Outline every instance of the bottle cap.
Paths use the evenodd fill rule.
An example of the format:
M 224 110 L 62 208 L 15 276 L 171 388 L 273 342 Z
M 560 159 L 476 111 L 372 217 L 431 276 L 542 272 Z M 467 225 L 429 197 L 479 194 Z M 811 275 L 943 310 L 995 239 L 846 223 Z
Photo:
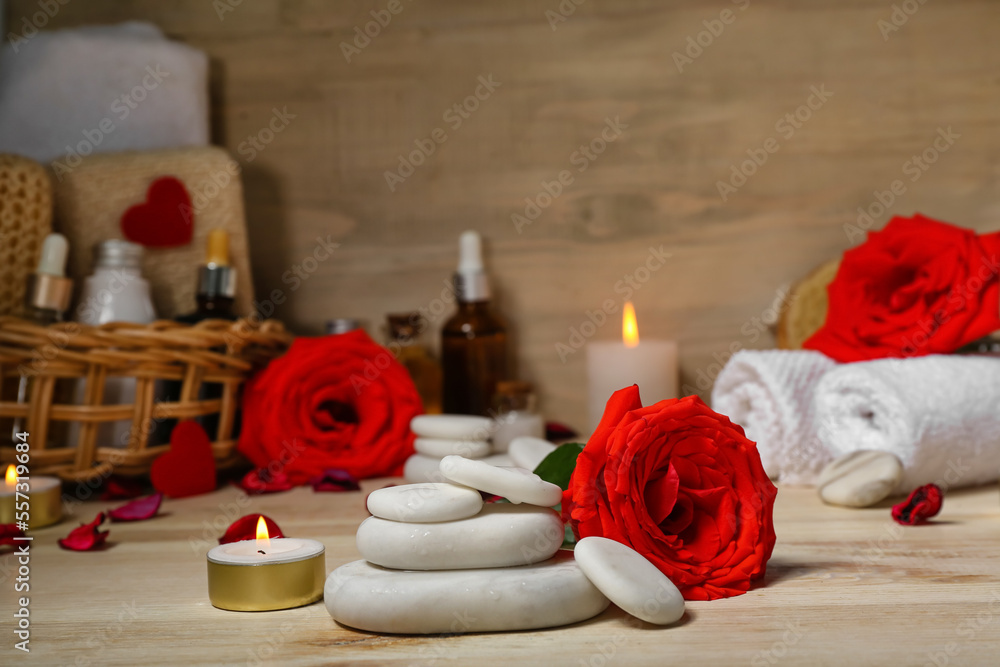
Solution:
M 95 244 L 93 251 L 94 255 L 94 268 L 119 269 L 136 269 L 140 268 L 143 255 L 143 246 L 138 244 L 118 239 L 110 239 Z
M 335 318 L 326 322 L 326 334 L 331 335 L 341 334 L 361 328 L 361 324 L 360 320 L 352 318 Z
M 68 309 L 72 294 L 72 280 L 65 277 L 65 266 L 68 253 L 68 243 L 65 237 L 59 234 L 50 234 L 43 240 L 37 271 L 29 276 L 25 298 L 26 305 L 30 308 L 55 311 L 62 313 Z
M 65 269 L 68 252 L 68 241 L 64 235 L 54 233 L 47 235 L 43 242 L 36 273 L 60 277 L 65 277 Z
M 229 233 L 222 229 L 211 229 L 206 241 L 206 264 L 199 268 L 197 293 L 201 296 L 212 298 L 221 297 L 234 298 L 236 290 L 236 269 L 229 265 Z
M 209 232 L 207 243 L 206 264 L 209 266 L 229 266 L 229 233 L 222 229 L 214 229 Z
M 459 240 L 459 261 L 457 270 L 454 277 L 456 293 L 458 300 L 464 302 L 486 301 L 490 299 L 491 295 L 490 289 L 483 265 L 481 236 L 477 232 L 469 230 L 462 233 Z

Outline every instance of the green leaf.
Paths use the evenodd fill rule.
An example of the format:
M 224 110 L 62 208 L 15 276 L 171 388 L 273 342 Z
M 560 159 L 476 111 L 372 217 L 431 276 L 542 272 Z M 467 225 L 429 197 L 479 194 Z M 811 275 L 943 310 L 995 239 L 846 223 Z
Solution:
M 535 468 L 534 473 L 544 480 L 557 485 L 565 491 L 568 487 L 571 475 L 575 467 L 577 458 L 584 448 L 584 444 L 578 443 L 567 443 L 560 446 L 552 452 Z

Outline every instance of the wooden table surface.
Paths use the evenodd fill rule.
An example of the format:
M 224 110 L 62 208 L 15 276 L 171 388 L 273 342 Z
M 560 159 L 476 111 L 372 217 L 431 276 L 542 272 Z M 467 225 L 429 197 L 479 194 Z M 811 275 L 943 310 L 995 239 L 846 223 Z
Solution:
M 534 632 L 436 636 L 381 636 L 342 628 L 331 619 L 322 603 L 279 612 L 242 613 L 217 610 L 207 601 L 206 552 L 233 518 L 257 511 L 273 517 L 290 536 L 320 539 L 327 547 L 327 570 L 357 558 L 353 535 L 363 517 L 365 493 L 320 494 L 304 488 L 281 494 L 248 498 L 233 486 L 201 497 L 164 502 L 159 518 L 132 524 L 113 524 L 107 550 L 80 554 L 61 550 L 55 542 L 80 520 L 89 520 L 108 503 L 87 502 L 72 508 L 76 517 L 35 533 L 30 562 L 31 655 L 15 650 L 11 612 L 15 607 L 16 556 L 0 554 L 0 586 L 3 603 L 0 664 L 47 665 L 397 665 L 664 665 L 1000 665 L 1000 499 L 996 486 L 947 494 L 942 514 L 933 525 L 903 528 L 893 523 L 887 507 L 853 510 L 823 506 L 811 489 L 781 487 L 774 514 L 778 539 L 765 584 L 740 597 L 710 602 L 690 602 L 680 624 L 664 628 L 638 623 L 613 606 L 594 619 L 568 627 Z M 364 493 L 385 485 L 388 479 L 365 482 Z

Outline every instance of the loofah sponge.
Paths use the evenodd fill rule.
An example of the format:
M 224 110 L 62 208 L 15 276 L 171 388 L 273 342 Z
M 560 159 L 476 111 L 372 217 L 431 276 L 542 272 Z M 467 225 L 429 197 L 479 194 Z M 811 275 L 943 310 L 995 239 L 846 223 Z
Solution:
M 52 185 L 48 174 L 43 166 L 27 158 L 10 154 L 0 154 L 0 315 L 18 314 L 22 308 L 28 275 L 35 270 L 42 241 L 51 231 L 53 207 Z
M 788 298 L 783 305 L 777 328 L 777 337 L 778 347 L 782 349 L 801 349 L 803 343 L 824 324 L 828 306 L 827 287 L 836 275 L 840 262 L 839 257 L 822 265 L 793 286 Z

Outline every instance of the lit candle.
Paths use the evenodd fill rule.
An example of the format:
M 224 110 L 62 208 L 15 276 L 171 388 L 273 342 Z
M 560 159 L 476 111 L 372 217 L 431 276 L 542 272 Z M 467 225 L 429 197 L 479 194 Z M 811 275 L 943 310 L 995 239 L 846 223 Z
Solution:
M 61 483 L 58 478 L 47 476 L 19 477 L 15 464 L 7 465 L 3 486 L 0 490 L 0 524 L 18 524 L 22 522 L 28 526 L 28 530 L 47 526 L 59 522 L 62 516 L 61 495 Z
M 678 387 L 678 347 L 676 341 L 658 340 L 644 340 L 640 343 L 635 311 L 631 302 L 626 302 L 623 312 L 622 342 L 592 342 L 587 345 L 588 402 L 591 433 L 599 422 L 609 398 L 616 391 L 634 384 L 638 385 L 643 405 L 650 405 L 661 400 L 677 397 Z
M 326 572 L 324 545 L 314 540 L 291 538 L 270 538 L 263 517 L 258 520 L 256 539 L 224 544 L 211 549 L 208 554 L 208 571 L 209 597 L 214 606 L 223 609 L 239 611 L 262 611 L 292 608 L 310 604 L 322 598 Z

